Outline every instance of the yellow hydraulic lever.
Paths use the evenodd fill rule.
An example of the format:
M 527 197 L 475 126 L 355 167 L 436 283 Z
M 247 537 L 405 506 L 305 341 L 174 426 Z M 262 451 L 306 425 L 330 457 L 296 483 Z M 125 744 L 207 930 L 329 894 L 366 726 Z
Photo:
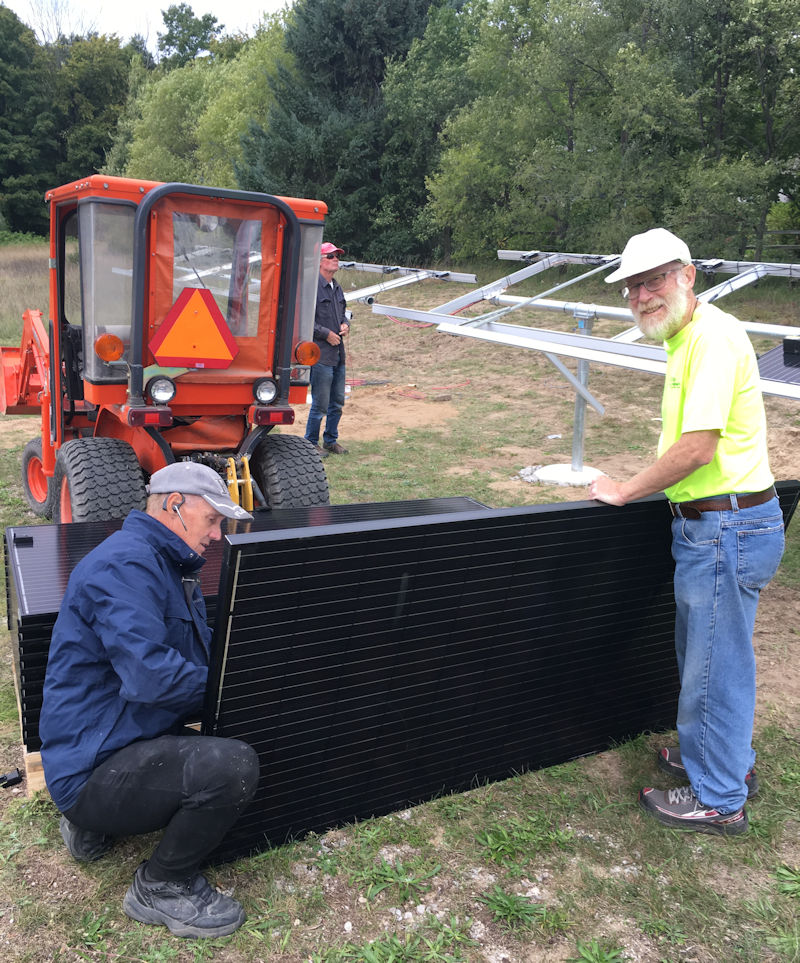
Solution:
M 236 461 L 233 457 L 228 457 L 226 473 L 229 495 L 234 503 L 241 506 L 246 510 L 252 512 L 254 506 L 253 485 L 249 465 L 249 456 L 244 455 L 241 459 L 241 478 L 238 477 Z

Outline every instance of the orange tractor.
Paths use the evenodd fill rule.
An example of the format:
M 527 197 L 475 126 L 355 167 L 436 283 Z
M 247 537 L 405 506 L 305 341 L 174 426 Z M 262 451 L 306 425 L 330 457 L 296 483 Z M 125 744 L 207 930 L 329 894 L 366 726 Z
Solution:
M 120 517 L 144 505 L 146 481 L 154 471 L 173 461 L 190 459 L 214 467 L 226 481 L 233 499 L 247 508 L 328 505 L 328 482 L 316 448 L 301 437 L 272 430 L 294 422 L 293 404 L 304 402 L 318 350 L 312 336 L 325 206 L 322 202 L 175 183 L 161 183 L 95 175 L 50 191 L 49 324 L 36 309 L 24 312 L 21 347 L 1 348 L 0 413 L 40 415 L 42 435 L 26 445 L 22 465 L 24 491 L 34 513 L 62 522 Z

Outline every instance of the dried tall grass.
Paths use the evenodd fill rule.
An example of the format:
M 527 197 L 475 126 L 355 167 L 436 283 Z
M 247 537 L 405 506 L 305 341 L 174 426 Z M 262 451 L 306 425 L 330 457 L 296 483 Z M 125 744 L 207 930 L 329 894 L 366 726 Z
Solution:
M 0 246 L 0 344 L 11 345 L 18 343 L 22 327 L 22 314 L 27 309 L 39 309 L 46 316 L 48 312 L 48 243 L 44 240 L 18 245 Z

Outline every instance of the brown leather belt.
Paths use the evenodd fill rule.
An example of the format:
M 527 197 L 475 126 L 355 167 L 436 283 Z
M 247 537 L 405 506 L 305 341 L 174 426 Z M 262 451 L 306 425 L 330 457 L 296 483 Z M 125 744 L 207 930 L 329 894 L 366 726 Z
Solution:
M 774 486 L 770 486 L 768 489 L 755 493 L 733 494 L 723 495 L 679 503 L 669 503 L 673 517 L 700 519 L 702 512 L 733 510 L 760 505 L 772 499 L 776 494 Z

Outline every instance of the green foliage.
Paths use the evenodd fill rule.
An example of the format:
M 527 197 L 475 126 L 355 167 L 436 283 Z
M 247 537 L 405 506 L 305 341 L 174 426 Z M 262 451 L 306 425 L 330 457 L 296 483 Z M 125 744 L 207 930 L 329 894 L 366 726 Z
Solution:
M 17 706 L 15 693 L 13 683 L 8 683 L 0 684 L 0 723 L 13 722 L 17 721 Z
M 309 957 L 310 963 L 407 963 L 427 961 L 434 963 L 463 963 L 472 958 L 464 955 L 465 948 L 478 945 L 469 935 L 470 920 L 462 920 L 452 917 L 447 920 L 427 919 L 421 930 L 405 933 L 401 936 L 396 934 L 387 934 L 360 946 L 350 943 L 343 947 L 332 948 L 313 954 Z
M 34 234 L 27 232 L 16 232 L 0 230 L 0 246 L 28 245 L 34 243 L 41 243 L 41 238 Z
M 105 163 L 102 169 L 103 173 L 124 177 L 130 158 L 130 150 L 134 139 L 137 120 L 141 118 L 144 105 L 144 93 L 151 76 L 151 72 L 144 57 L 137 52 L 131 59 L 127 82 L 127 95 L 124 107 L 118 116 L 112 142 L 106 154 Z
M 483 856 L 509 869 L 518 872 L 541 852 L 555 848 L 568 849 L 573 844 L 574 835 L 571 830 L 564 830 L 551 826 L 546 813 L 538 812 L 519 820 L 507 819 L 488 826 L 476 835 L 477 842 L 483 847 Z
M 141 93 L 141 104 L 138 117 L 133 123 L 133 138 L 128 150 L 126 173 L 131 176 L 156 180 L 192 182 L 199 164 L 197 133 L 198 120 L 204 110 L 211 70 L 209 65 L 199 62 L 193 62 L 185 66 L 171 71 L 156 81 L 147 83 Z
M 283 15 L 275 15 L 264 21 L 254 38 L 240 44 L 232 57 L 189 62 L 166 73 L 148 71 L 140 61 L 132 62 L 127 104 L 118 124 L 113 145 L 108 156 L 105 170 L 109 173 L 165 180 L 179 180 L 230 188 L 238 187 L 234 167 L 241 154 L 240 140 L 250 124 L 264 120 L 273 96 L 267 78 L 287 57 L 283 43 Z
M 414 40 L 406 57 L 393 59 L 388 63 L 383 88 L 388 136 L 380 162 L 380 171 L 382 190 L 375 219 L 376 235 L 367 254 L 371 259 L 382 260 L 402 259 L 410 254 L 425 257 L 449 255 L 449 229 L 434 230 L 425 207 L 427 198 L 426 177 L 436 167 L 441 151 L 440 135 L 446 120 L 455 110 L 466 105 L 475 96 L 476 87 L 464 70 L 467 58 L 478 37 L 478 27 L 486 11 L 486 3 L 479 2 L 457 8 L 447 4 L 432 7 L 424 35 Z
M 58 102 L 60 106 L 59 123 L 63 131 L 63 155 L 55 173 L 55 182 L 51 186 L 68 182 L 99 170 L 112 143 L 113 134 L 124 106 L 131 53 L 121 48 L 117 38 L 92 36 L 86 39 L 75 39 L 64 45 L 62 65 L 57 75 Z
M 437 874 L 442 867 L 438 864 L 431 867 L 422 866 L 419 860 L 404 863 L 400 860 L 392 864 L 382 857 L 378 863 L 362 867 L 350 874 L 350 882 L 364 890 L 364 895 L 368 903 L 373 901 L 384 891 L 390 889 L 399 902 L 403 903 L 411 899 L 417 899 L 431 888 L 429 880 Z
M 425 27 L 430 0 L 398 0 L 391 4 L 375 4 L 373 0 L 296 0 L 286 32 L 287 48 L 302 69 L 305 82 L 331 94 L 334 100 L 353 91 L 362 103 L 369 103 L 376 95 L 382 83 L 387 59 L 405 56 L 413 38 L 421 35 Z
M 569 925 L 564 911 L 548 909 L 544 904 L 534 902 L 525 896 L 504 891 L 498 884 L 493 889 L 480 895 L 477 900 L 486 905 L 493 915 L 494 921 L 511 930 L 518 929 L 528 930 L 538 928 L 548 933 L 564 930 Z
M 778 573 L 775 578 L 776 584 L 800 587 L 800 534 L 797 515 L 796 513 L 786 533 L 785 550 Z
M 780 892 L 793 898 L 800 898 L 800 869 L 782 865 L 777 868 L 775 875 L 779 883 L 779 890 Z
M 666 920 L 660 919 L 648 919 L 641 922 L 641 928 L 644 933 L 658 940 L 674 944 L 681 944 L 685 943 L 687 938 L 685 933 L 681 930 L 680 926 L 673 921 Z
M 183 66 L 196 58 L 201 53 L 210 50 L 224 27 L 211 13 L 197 18 L 189 4 L 181 2 L 170 6 L 161 12 L 166 30 L 158 35 L 158 49 L 164 56 L 162 62 L 167 69 Z
M 241 155 L 241 140 L 251 123 L 260 123 L 265 121 L 273 96 L 268 80 L 271 73 L 288 60 L 284 45 L 284 27 L 282 15 L 277 14 L 265 20 L 255 37 L 247 42 L 233 59 L 211 70 L 206 90 L 207 102 L 198 119 L 196 132 L 199 167 L 195 178 L 198 182 L 221 186 L 238 187 L 233 166 Z
M 660 222 L 687 236 L 700 250 L 738 257 L 746 250 L 759 258 L 767 214 L 781 190 L 794 197 L 798 173 L 790 158 L 796 156 L 800 134 L 795 118 L 799 90 L 793 73 L 799 47 L 789 0 L 727 0 L 698 9 L 682 3 L 588 5 L 576 0 L 551 0 L 507 5 L 497 0 L 483 30 L 486 41 L 474 47 L 466 71 L 476 81 L 477 95 L 445 126 L 440 164 L 429 178 L 431 219 L 439 226 L 453 225 L 455 253 L 478 257 L 494 247 L 538 246 L 545 250 L 619 250 L 630 233 Z M 501 55 L 508 61 L 505 70 L 496 70 Z
M 492 256 L 498 247 L 607 252 L 620 249 L 630 234 L 661 222 L 684 236 L 695 251 L 732 258 L 798 260 L 793 235 L 767 235 L 765 231 L 798 230 L 797 202 L 800 195 L 800 90 L 796 68 L 800 48 L 792 0 L 724 0 L 699 6 L 686 0 L 608 0 L 590 5 L 583 0 L 409 0 L 377 6 L 369 0 L 301 0 L 265 21 L 254 37 L 226 36 L 214 15 L 196 16 L 187 2 L 166 8 L 157 70 L 140 37 L 122 47 L 114 37 L 70 37 L 43 46 L 9 9 L 0 6 L 0 215 L 11 230 L 46 231 L 45 190 L 96 170 L 319 198 L 329 206 L 328 234 L 361 258 L 387 262 Z
M 298 0 L 286 27 L 286 47 L 293 59 L 291 66 L 280 65 L 269 80 L 274 95 L 264 123 L 253 123 L 244 138 L 241 161 L 234 166 L 240 185 L 247 189 L 323 199 L 328 205 L 327 236 L 349 250 L 360 252 L 368 248 L 373 230 L 369 214 L 378 207 L 382 191 L 379 164 L 386 137 L 381 86 L 387 57 L 405 55 L 413 39 L 423 32 L 430 0 L 413 0 L 377 7 L 369 0 Z
M 586 943 L 579 940 L 576 946 L 577 956 L 568 957 L 566 963 L 623 963 L 627 958 L 620 949 L 600 944 L 596 940 Z
M 6 227 L 12 231 L 46 232 L 48 222 L 42 199 L 57 160 L 57 126 L 53 112 L 52 76 L 47 53 L 37 43 L 34 35 L 7 6 L 0 5 L 0 186 L 0 213 Z
M 778 952 L 785 959 L 789 961 L 795 961 L 800 959 L 800 923 L 795 922 L 793 926 L 783 927 L 778 927 L 777 931 L 769 933 L 766 937 L 766 943 Z
M 99 915 L 91 911 L 84 914 L 80 922 L 80 941 L 83 946 L 95 952 L 108 953 L 109 947 L 106 939 L 113 931 L 108 918 L 109 908 L 106 907 L 103 913 Z

